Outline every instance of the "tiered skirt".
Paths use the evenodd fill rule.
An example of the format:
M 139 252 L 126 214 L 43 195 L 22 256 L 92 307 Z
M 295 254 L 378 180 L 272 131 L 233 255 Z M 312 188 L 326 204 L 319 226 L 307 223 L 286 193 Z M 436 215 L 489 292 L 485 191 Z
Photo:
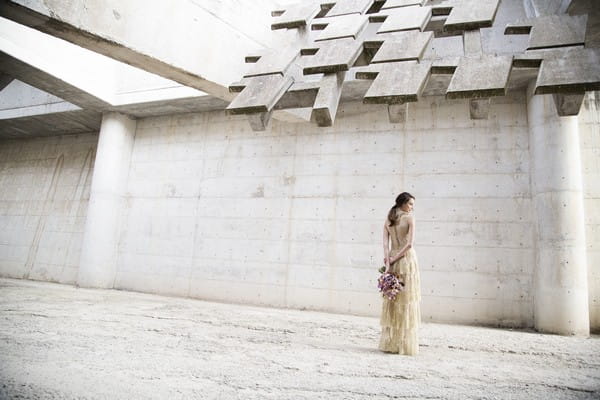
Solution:
M 391 271 L 399 276 L 405 284 L 405 290 L 399 293 L 394 300 L 383 299 L 381 319 L 382 332 L 379 347 L 380 351 L 409 355 L 417 355 L 419 350 L 418 333 L 421 318 L 420 313 L 420 279 L 416 254 L 412 248 L 404 256 L 392 265 Z M 390 256 L 395 256 L 393 249 Z

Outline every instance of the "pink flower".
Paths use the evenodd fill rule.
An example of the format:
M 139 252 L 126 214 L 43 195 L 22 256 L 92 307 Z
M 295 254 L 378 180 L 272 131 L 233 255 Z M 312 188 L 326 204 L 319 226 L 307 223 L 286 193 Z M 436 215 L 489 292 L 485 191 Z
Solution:
M 386 297 L 390 300 L 394 300 L 398 293 L 404 290 L 404 284 L 395 274 L 391 273 L 383 273 L 378 280 L 378 288 L 382 295 Z

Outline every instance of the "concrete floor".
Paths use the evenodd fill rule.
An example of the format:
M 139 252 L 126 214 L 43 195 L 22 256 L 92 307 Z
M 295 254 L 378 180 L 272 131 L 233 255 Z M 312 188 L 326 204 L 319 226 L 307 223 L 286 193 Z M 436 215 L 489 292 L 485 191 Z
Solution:
M 528 332 L 425 323 L 421 330 L 421 354 L 414 358 L 380 353 L 376 348 L 379 330 L 377 319 L 324 313 L 239 306 L 119 291 L 80 289 L 68 286 L 0 278 L 0 398 L 89 399 L 185 398 L 212 399 L 424 399 L 600 399 L 600 337 L 583 338 L 565 337 Z

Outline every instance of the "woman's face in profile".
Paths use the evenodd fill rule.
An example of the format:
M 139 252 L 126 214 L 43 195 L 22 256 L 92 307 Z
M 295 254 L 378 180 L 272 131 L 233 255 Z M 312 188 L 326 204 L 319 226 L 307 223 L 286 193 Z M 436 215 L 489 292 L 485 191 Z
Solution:
M 412 211 L 414 207 L 414 199 L 410 198 L 408 202 L 404 203 L 401 207 L 402 210 L 406 212 L 412 212 Z

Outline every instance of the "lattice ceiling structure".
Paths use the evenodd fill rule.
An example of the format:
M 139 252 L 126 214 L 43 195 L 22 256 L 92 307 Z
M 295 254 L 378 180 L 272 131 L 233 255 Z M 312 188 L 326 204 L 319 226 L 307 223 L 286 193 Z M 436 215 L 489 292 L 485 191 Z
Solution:
M 297 30 L 297 43 L 283 48 L 272 49 L 246 57 L 246 62 L 252 65 L 240 81 L 229 86 L 231 92 L 239 93 L 226 109 L 231 114 L 247 114 L 253 130 L 265 130 L 274 109 L 312 108 L 310 120 L 324 127 L 333 125 L 339 103 L 345 92 L 347 99 L 362 100 L 364 104 L 387 104 L 390 123 L 405 121 L 409 102 L 415 102 L 428 93 L 442 95 L 449 99 L 470 98 L 471 119 L 487 119 L 491 96 L 506 96 L 511 80 L 518 76 L 535 82 L 533 94 L 553 94 L 559 116 L 577 115 L 586 91 L 600 90 L 600 49 L 585 47 L 587 15 L 551 15 L 503 24 L 504 35 L 527 35 L 530 42 L 516 51 L 487 53 L 483 49 L 481 28 L 493 27 L 501 0 L 341 0 L 333 2 L 304 2 L 273 12 L 272 30 Z M 443 50 L 434 50 L 435 39 L 450 37 L 463 39 L 460 54 L 444 54 Z

